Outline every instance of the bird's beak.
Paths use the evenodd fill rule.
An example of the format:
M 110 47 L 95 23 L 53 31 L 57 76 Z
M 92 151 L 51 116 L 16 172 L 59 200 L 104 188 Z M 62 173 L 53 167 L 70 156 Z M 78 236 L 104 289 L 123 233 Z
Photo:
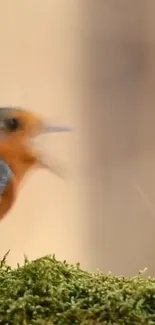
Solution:
M 65 174 L 66 174 L 58 160 L 53 157 L 51 160 L 49 156 L 44 153 L 41 153 L 38 158 L 38 160 L 39 166 L 47 169 L 51 172 L 55 174 L 61 178 L 66 178 Z M 48 133 L 64 132 L 68 132 L 72 131 L 72 128 L 68 126 L 51 125 L 43 124 L 38 134 L 39 135 L 40 135 Z
M 51 125 L 47 125 L 45 123 L 41 130 L 40 134 L 52 133 L 63 132 L 70 132 L 74 129 L 71 127 L 67 126 Z

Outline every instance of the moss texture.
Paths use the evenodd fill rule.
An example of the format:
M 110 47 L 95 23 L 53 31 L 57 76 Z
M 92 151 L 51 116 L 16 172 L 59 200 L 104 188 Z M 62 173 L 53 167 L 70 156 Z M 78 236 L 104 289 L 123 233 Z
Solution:
M 126 277 L 117 277 L 110 274 L 107 275 L 101 272 L 91 273 L 82 270 L 79 265 L 70 265 L 65 262 L 59 262 L 54 257 L 46 256 L 31 262 L 25 258 L 24 266 L 18 266 L 14 270 L 6 264 L 4 258 L 0 265 L 0 324 L 11 325 L 30 325 L 34 324 L 41 325 L 51 325 L 55 324 L 64 325 L 71 325 L 78 324 L 83 325 L 87 324 L 91 325 L 108 324 L 131 324 L 155 324 L 155 279 L 151 278 L 144 279 L 140 274 L 132 278 Z

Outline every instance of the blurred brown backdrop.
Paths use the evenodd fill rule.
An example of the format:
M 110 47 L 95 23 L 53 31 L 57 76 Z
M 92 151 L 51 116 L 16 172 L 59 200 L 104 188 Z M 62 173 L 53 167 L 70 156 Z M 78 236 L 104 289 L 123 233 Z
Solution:
M 7 218 L 0 223 L 1 257 L 11 247 L 9 262 L 14 265 L 18 261 L 22 262 L 24 253 L 33 258 L 49 253 L 55 253 L 58 259 L 66 259 L 71 262 L 81 261 L 83 267 L 91 269 L 100 268 L 106 271 L 110 270 L 115 273 L 133 274 L 147 265 L 150 274 L 155 274 L 154 252 L 155 248 L 155 82 L 155 55 L 154 16 L 155 4 L 154 0 L 116 0 L 66 0 L 13 0 L 0 0 L 0 105 L 19 105 L 32 109 L 55 122 L 73 125 L 75 129 L 74 134 L 49 136 L 43 139 L 43 145 L 54 155 L 61 158 L 69 170 L 69 176 L 65 182 L 60 180 L 44 171 L 38 171 L 30 176 L 13 209 Z

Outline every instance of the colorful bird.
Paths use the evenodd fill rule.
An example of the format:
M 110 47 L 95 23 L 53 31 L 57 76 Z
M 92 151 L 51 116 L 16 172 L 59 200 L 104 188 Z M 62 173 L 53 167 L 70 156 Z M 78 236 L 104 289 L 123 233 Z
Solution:
M 8 107 L 0 107 L 0 220 L 6 215 L 13 205 L 17 197 L 20 183 L 24 176 L 31 168 L 35 167 L 42 168 L 46 168 L 53 172 L 59 174 L 58 166 L 51 161 L 50 164 L 41 153 L 37 152 L 32 144 L 33 144 L 33 138 L 40 134 L 51 132 L 60 132 L 71 131 L 71 128 L 67 127 L 60 126 L 48 125 L 41 120 L 38 116 L 29 111 L 20 108 Z

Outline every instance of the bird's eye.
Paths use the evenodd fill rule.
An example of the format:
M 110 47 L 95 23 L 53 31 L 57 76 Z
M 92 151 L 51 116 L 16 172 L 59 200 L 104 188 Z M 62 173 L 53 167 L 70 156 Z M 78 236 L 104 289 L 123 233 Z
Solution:
M 19 127 L 20 126 L 19 119 L 17 118 L 6 118 L 5 121 L 5 125 L 8 130 L 14 132 L 12 131 L 16 131 Z

